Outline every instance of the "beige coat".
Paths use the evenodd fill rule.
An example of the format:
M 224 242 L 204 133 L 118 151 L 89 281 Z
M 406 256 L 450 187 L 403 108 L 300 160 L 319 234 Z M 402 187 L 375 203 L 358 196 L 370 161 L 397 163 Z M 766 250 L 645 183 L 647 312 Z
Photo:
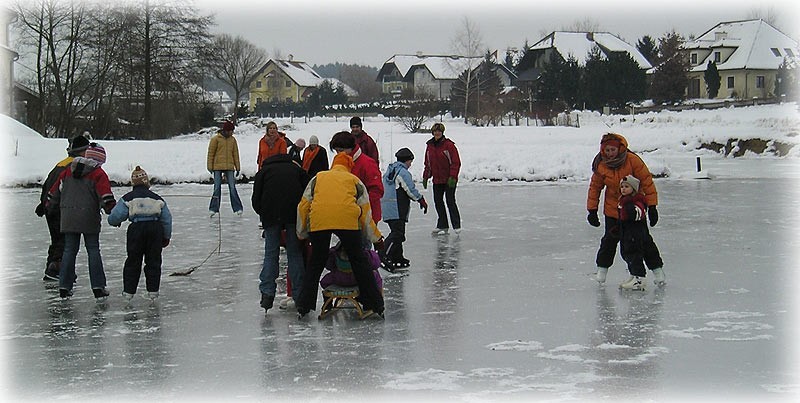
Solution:
M 208 149 L 207 158 L 207 169 L 210 171 L 220 170 L 225 171 L 231 170 L 240 171 L 240 165 L 238 145 L 236 139 L 232 136 L 226 137 L 219 133 L 211 138 Z

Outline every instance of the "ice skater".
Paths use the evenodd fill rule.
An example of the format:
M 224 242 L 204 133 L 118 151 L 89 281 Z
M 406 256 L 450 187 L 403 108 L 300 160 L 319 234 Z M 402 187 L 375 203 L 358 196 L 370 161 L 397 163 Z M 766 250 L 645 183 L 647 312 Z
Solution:
M 621 255 L 627 264 L 630 278 L 621 284 L 619 288 L 635 290 L 645 290 L 645 278 L 646 274 L 644 262 L 645 246 L 655 244 L 648 230 L 646 218 L 647 207 L 644 196 L 639 191 L 640 181 L 632 175 L 628 175 L 620 181 L 620 196 L 618 208 Z M 656 285 L 664 285 L 663 281 L 656 281 Z
M 614 133 L 607 133 L 601 138 L 600 150 L 592 162 L 593 173 L 590 182 L 587 199 L 587 220 L 593 227 L 599 227 L 598 209 L 601 192 L 604 192 L 604 202 L 605 229 L 596 258 L 597 269 L 594 278 L 601 284 L 605 283 L 608 271 L 613 262 L 619 240 L 618 213 L 617 205 L 620 197 L 620 180 L 631 175 L 640 181 L 639 191 L 644 194 L 650 226 L 655 226 L 658 221 L 656 206 L 658 202 L 658 195 L 649 169 L 639 156 L 628 150 L 627 140 L 621 135 Z M 663 263 L 658 248 L 652 240 L 643 245 L 643 258 L 645 263 L 653 272 L 655 284 L 665 285 L 665 275 L 663 269 Z
M 123 296 L 127 301 L 131 300 L 136 293 L 142 270 L 142 262 L 144 258 L 144 269 L 146 289 L 148 298 L 153 301 L 159 297 L 160 281 L 162 269 L 162 249 L 169 245 L 172 232 L 172 215 L 166 203 L 161 196 L 150 190 L 150 183 L 148 175 L 140 166 L 136 166 L 131 175 L 132 190 L 121 197 L 106 220 L 111 226 L 119 227 L 126 219 L 131 222 L 127 229 L 127 236 L 126 247 L 127 255 L 122 272 L 123 278 Z
M 455 195 L 461 163 L 458 151 L 454 142 L 444 136 L 445 126 L 441 123 L 435 123 L 431 129 L 433 137 L 427 141 L 423 175 L 423 188 L 427 190 L 428 180 L 432 177 L 435 208 L 438 216 L 436 229 L 432 230 L 434 235 L 442 235 L 447 234 L 449 225 L 447 215 L 448 209 L 454 233 L 459 234 L 461 230 L 461 220 L 459 210 L 456 202 Z
M 410 211 L 410 204 L 412 200 L 418 202 L 425 215 L 428 207 L 426 200 L 416 189 L 409 169 L 414 159 L 413 153 L 407 148 L 402 148 L 395 153 L 397 161 L 389 165 L 383 176 L 384 195 L 381 199 L 382 211 L 382 219 L 390 226 L 390 233 L 385 240 L 385 252 L 381 253 L 381 260 L 387 271 L 393 272 L 398 268 L 410 267 L 410 262 L 403 254 L 403 243 L 405 239 L 405 231 Z
M 213 193 L 209 206 L 210 217 L 213 217 L 219 213 L 221 198 L 221 191 L 222 175 L 225 175 L 230 194 L 231 206 L 235 214 L 242 215 L 243 211 L 243 206 L 236 188 L 236 179 L 240 173 L 240 166 L 239 151 L 237 141 L 233 134 L 235 127 L 233 122 L 225 121 L 220 132 L 210 139 L 207 155 L 207 170 L 213 175 L 214 185 Z
M 73 287 L 76 279 L 75 266 L 81 235 L 84 239 L 84 244 L 87 250 L 90 282 L 93 293 L 98 302 L 104 302 L 109 294 L 106 288 L 106 279 L 99 245 L 101 226 L 100 208 L 109 214 L 116 204 L 111 188 L 109 178 L 101 166 L 106 160 L 106 153 L 104 147 L 91 142 L 83 157 L 75 157 L 68 168 L 61 173 L 49 191 L 46 209 L 51 210 L 60 209 L 61 218 L 60 223 L 61 231 L 65 237 L 64 252 L 62 256 L 59 277 L 59 295 L 63 300 L 73 296 Z
M 47 200 L 47 196 L 50 189 L 63 171 L 67 169 L 75 157 L 83 156 L 85 150 L 89 147 L 90 141 L 87 137 L 80 135 L 72 138 L 67 149 L 66 149 L 68 156 L 56 164 L 49 173 L 42 186 L 42 190 L 40 198 L 40 202 L 35 209 L 35 213 L 40 217 L 45 216 L 49 231 L 51 240 L 48 252 L 43 281 L 58 281 L 61 260 L 64 249 L 64 235 L 61 231 L 60 226 L 60 209 L 55 209 L 49 213 L 45 207 Z

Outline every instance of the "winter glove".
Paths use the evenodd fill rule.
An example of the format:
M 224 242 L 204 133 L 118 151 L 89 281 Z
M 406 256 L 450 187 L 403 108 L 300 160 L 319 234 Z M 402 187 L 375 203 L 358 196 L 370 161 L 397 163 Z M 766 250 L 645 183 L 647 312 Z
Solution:
M 373 243 L 373 245 L 376 251 L 380 254 L 384 252 L 384 239 L 382 236 L 377 242 Z
M 211 174 L 213 177 L 213 170 L 209 169 L 208 170 L 209 174 Z
M 423 213 L 427 215 L 428 205 L 426 201 L 424 198 L 424 197 L 419 199 L 420 208 L 423 209 Z
M 599 227 L 600 226 L 600 222 L 598 216 L 598 212 L 595 208 L 595 210 L 590 210 L 588 211 L 587 220 L 591 226 L 595 227 Z
M 447 184 L 449 188 L 456 188 L 457 178 L 454 177 L 451 177 L 447 179 Z
M 166 248 L 170 243 L 170 239 L 162 239 L 162 248 Z
M 235 177 L 239 177 L 241 172 L 239 171 L 235 171 Z
M 650 222 L 650 226 L 653 227 L 657 224 L 658 220 L 658 213 L 655 205 L 648 207 L 648 217 Z
M 36 207 L 35 210 L 35 214 L 40 217 L 44 216 L 46 212 L 43 203 L 39 203 Z
M 428 178 L 424 178 L 422 183 L 423 185 L 423 189 L 427 189 L 428 183 Z
M 103 207 L 104 212 L 108 215 L 110 215 L 113 209 L 116 205 L 116 201 L 111 201 L 104 204 Z

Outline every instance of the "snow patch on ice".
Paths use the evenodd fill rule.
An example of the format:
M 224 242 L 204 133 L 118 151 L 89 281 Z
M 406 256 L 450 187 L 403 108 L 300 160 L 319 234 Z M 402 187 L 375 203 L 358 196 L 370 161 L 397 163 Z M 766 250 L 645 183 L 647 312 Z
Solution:
M 458 381 L 466 378 L 460 371 L 448 371 L 431 368 L 425 371 L 417 372 L 409 372 L 402 374 L 396 375 L 394 379 L 384 384 L 383 388 L 398 390 L 438 390 L 455 391 L 461 389 Z
M 738 319 L 756 317 L 762 317 L 767 315 L 759 312 L 741 312 L 723 311 L 714 312 L 705 314 L 705 316 L 710 318 L 725 319 Z
M 760 385 L 764 390 L 773 393 L 783 393 L 800 394 L 800 384 L 766 384 L 764 385 Z
M 535 341 L 529 341 L 515 340 L 513 341 L 506 341 L 495 343 L 490 344 L 486 346 L 486 348 L 497 351 L 528 351 L 541 350 L 543 347 L 541 342 Z
M 626 345 L 622 345 L 611 343 L 604 343 L 597 346 L 598 349 L 605 350 L 626 349 L 633 348 L 630 346 Z
M 559 352 L 563 351 L 576 352 L 588 350 L 588 347 L 578 344 L 571 344 L 562 346 L 554 347 L 556 348 L 549 350 L 552 352 Z
M 657 332 L 664 336 L 679 338 L 702 338 L 698 335 L 693 333 L 691 329 L 684 330 L 664 330 Z
M 570 362 L 582 362 L 585 360 L 581 357 L 576 355 L 568 354 L 553 354 L 550 352 L 537 353 L 537 357 L 547 359 L 563 361 Z
M 720 337 L 714 339 L 720 341 L 745 341 L 766 340 L 770 340 L 774 338 L 772 335 L 763 334 L 747 337 Z

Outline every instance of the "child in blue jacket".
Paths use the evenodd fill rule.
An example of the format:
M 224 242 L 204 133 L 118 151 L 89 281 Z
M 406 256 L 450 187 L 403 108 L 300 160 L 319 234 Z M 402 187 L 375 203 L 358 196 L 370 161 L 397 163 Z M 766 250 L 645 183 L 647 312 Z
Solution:
M 136 292 L 142 270 L 142 259 L 144 258 L 144 271 L 148 296 L 152 300 L 158 299 L 162 261 L 162 248 L 169 245 L 172 229 L 172 216 L 166 203 L 160 196 L 149 189 L 150 185 L 147 173 L 137 165 L 131 176 L 131 181 L 133 189 L 122 197 L 111 212 L 107 220 L 110 225 L 119 227 L 124 220 L 132 221 L 127 230 L 127 258 L 124 264 L 123 273 L 123 297 L 130 301 Z
M 390 226 L 390 233 L 385 240 L 385 249 L 380 258 L 388 272 L 393 272 L 397 268 L 404 268 L 410 266 L 410 261 L 403 256 L 403 248 L 402 244 L 405 240 L 405 228 L 409 216 L 411 199 L 418 202 L 426 215 L 428 206 L 424 198 L 416 189 L 409 170 L 414 158 L 413 153 L 407 148 L 402 148 L 395 154 L 397 161 L 389 165 L 383 177 L 384 194 L 381 199 L 382 219 Z

